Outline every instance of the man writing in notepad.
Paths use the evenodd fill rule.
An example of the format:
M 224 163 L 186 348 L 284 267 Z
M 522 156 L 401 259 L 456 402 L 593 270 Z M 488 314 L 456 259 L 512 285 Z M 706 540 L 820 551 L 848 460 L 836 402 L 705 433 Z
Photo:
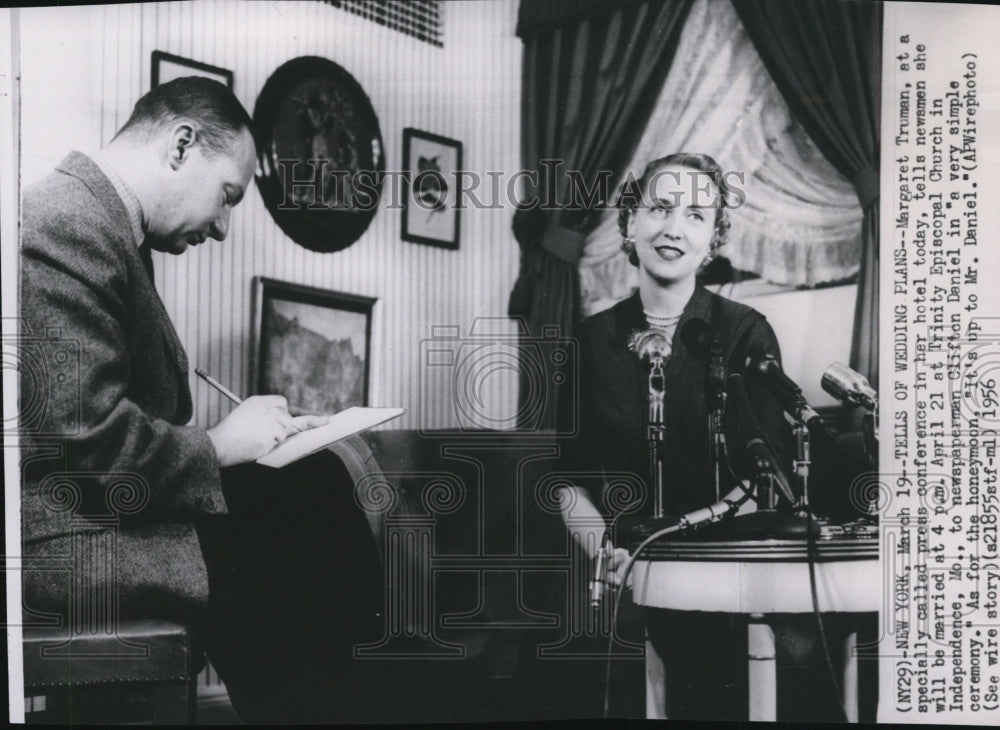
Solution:
M 172 618 L 193 624 L 228 686 L 236 710 L 252 721 L 336 717 L 335 708 L 300 717 L 282 710 L 312 681 L 321 694 L 339 669 L 335 662 L 355 637 L 312 631 L 305 640 L 290 624 L 308 624 L 344 591 L 333 575 L 325 575 L 315 553 L 339 551 L 363 534 L 364 520 L 342 496 L 346 470 L 329 452 L 271 474 L 251 463 L 297 431 L 326 423 L 325 416 L 291 417 L 283 396 L 251 396 L 209 430 L 187 425 L 193 413 L 186 354 L 153 286 L 150 249 L 173 254 L 228 235 L 231 211 L 245 195 L 255 168 L 255 145 L 250 117 L 232 93 L 220 83 L 191 76 L 164 84 L 145 94 L 115 138 L 94 156 L 71 152 L 52 174 L 24 192 L 22 225 L 21 334 L 53 374 L 42 382 L 22 371 L 22 533 L 25 555 L 41 557 L 76 555 L 75 533 L 104 529 L 100 518 L 115 514 L 117 547 L 111 569 L 76 570 L 70 580 L 60 572 L 27 572 L 24 581 L 26 607 L 56 612 L 103 595 L 114 595 L 121 618 Z M 305 578 L 299 566 L 312 563 L 313 568 Z

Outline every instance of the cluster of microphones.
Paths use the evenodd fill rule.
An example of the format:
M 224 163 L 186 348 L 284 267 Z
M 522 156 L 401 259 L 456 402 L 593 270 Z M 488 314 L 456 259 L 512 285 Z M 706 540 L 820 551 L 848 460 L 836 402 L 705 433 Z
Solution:
M 723 349 L 718 334 L 708 322 L 698 317 L 686 321 L 680 332 L 681 341 L 695 357 L 706 363 L 706 404 L 710 412 L 710 429 L 721 431 L 722 417 L 728 401 L 743 443 L 743 452 L 752 468 L 753 483 L 769 483 L 795 510 L 807 513 L 802 500 L 798 499 L 771 446 L 763 435 L 747 393 L 744 377 L 760 383 L 772 393 L 783 409 L 796 423 L 800 438 L 805 439 L 808 431 L 826 432 L 822 417 L 807 401 L 801 388 L 785 374 L 776 357 L 760 344 L 752 344 L 747 351 L 740 372 L 726 374 Z M 878 395 L 863 375 L 840 363 L 833 363 L 822 373 L 822 388 L 846 407 L 863 407 L 873 440 L 877 440 Z M 649 525 L 640 521 L 630 527 L 643 538 L 640 548 L 656 538 L 704 523 L 716 521 L 736 513 L 740 504 L 728 498 L 681 516 L 664 520 L 665 515 L 657 514 Z M 661 372 L 673 349 L 670 340 L 663 330 L 652 328 L 632 334 L 628 346 L 652 372 Z M 600 605 L 607 580 L 611 550 L 603 542 L 594 565 L 595 574 L 590 584 L 592 605 Z M 657 395 L 651 377 L 650 398 L 662 397 L 662 390 Z M 756 516 L 775 515 L 766 508 Z
M 772 391 L 789 415 L 809 425 L 820 416 L 806 401 L 800 387 L 785 374 L 774 356 L 756 344 L 750 347 L 744 365 L 744 372 L 759 377 Z M 694 355 L 708 362 L 709 372 L 708 380 L 709 386 L 708 398 L 710 403 L 716 398 L 711 391 L 724 386 L 725 376 L 722 364 L 722 350 L 718 335 L 704 319 L 692 318 L 687 321 L 681 332 L 681 340 Z M 878 395 L 863 375 L 840 363 L 833 363 L 824 372 L 821 379 L 822 388 L 846 407 L 861 406 L 869 410 L 878 410 Z M 629 346 L 644 362 L 664 361 L 671 353 L 671 344 L 665 333 L 657 328 L 633 334 Z
M 753 379 L 768 389 L 793 420 L 811 429 L 823 429 L 822 417 L 807 401 L 800 386 L 786 375 L 776 357 L 759 344 L 752 344 L 746 354 L 741 372 L 726 374 L 721 343 L 718 334 L 708 322 L 698 317 L 686 321 L 680 332 L 681 341 L 694 356 L 706 363 L 706 403 L 710 409 L 723 409 L 727 400 L 733 405 L 731 412 L 736 419 L 739 433 L 745 438 L 744 452 L 760 473 L 768 472 L 782 496 L 791 504 L 796 503 L 793 490 L 782 470 L 777 467 L 778 461 L 762 433 L 747 395 L 744 378 Z M 824 390 L 847 407 L 861 407 L 877 415 L 878 395 L 863 375 L 840 363 L 833 363 L 822 373 L 821 384 Z M 633 334 L 629 347 L 646 364 L 662 363 L 670 356 L 671 344 L 665 333 L 656 328 Z
M 804 398 L 801 388 L 785 374 L 774 356 L 756 343 L 749 348 L 744 365 L 744 371 L 755 376 L 760 376 L 792 417 L 809 423 L 820 417 Z M 821 379 L 822 388 L 845 406 L 862 406 L 869 410 L 878 410 L 878 395 L 863 375 L 840 363 L 833 363 L 824 372 Z M 725 378 L 722 366 L 722 350 L 718 334 L 704 319 L 692 318 L 687 321 L 681 331 L 681 340 L 694 355 L 708 362 L 710 388 L 721 386 Z M 671 345 L 665 333 L 657 329 L 650 329 L 633 335 L 630 346 L 637 355 L 646 362 L 661 361 L 670 355 Z M 714 396 L 709 393 L 709 402 Z

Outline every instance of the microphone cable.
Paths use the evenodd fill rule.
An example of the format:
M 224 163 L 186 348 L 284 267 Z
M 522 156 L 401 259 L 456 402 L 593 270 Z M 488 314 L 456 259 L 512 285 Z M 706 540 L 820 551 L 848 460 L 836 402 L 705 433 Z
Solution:
M 617 593 L 612 614 L 611 631 L 609 636 L 606 662 L 604 704 L 603 717 L 610 718 L 611 655 L 617 626 L 618 617 L 623 595 L 626 591 L 625 587 L 633 565 L 643 549 L 656 540 L 667 535 L 682 530 L 682 523 L 678 522 L 653 533 L 641 543 L 626 564 L 619 589 Z
M 816 620 L 825 662 L 835 694 L 838 707 L 842 714 L 842 719 L 837 721 L 849 722 L 841 688 L 836 676 L 819 605 L 815 568 L 815 564 L 818 560 L 818 551 L 813 527 L 816 523 L 812 511 L 807 511 L 807 550 L 810 588 L 813 611 Z M 847 658 L 845 649 L 845 663 Z
M 626 563 L 618 589 L 612 614 L 611 628 L 606 655 L 604 706 L 603 715 L 605 719 L 610 717 L 611 657 L 621 604 L 632 568 L 642 551 L 654 542 L 667 535 L 686 529 L 690 526 L 685 524 L 683 518 L 679 518 L 677 523 L 658 530 L 642 541 Z M 735 480 L 744 493 L 737 501 L 722 500 L 729 506 L 729 511 L 718 519 L 721 519 L 733 514 L 752 497 L 753 492 L 744 485 L 741 480 Z M 730 475 L 735 476 L 729 468 Z

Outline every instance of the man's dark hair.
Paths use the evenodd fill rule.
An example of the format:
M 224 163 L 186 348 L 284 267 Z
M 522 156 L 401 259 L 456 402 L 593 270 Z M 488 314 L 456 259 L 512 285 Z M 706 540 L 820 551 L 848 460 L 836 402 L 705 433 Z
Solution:
M 245 128 L 253 135 L 253 124 L 247 112 L 232 92 L 222 83 L 208 78 L 191 76 L 178 78 L 155 87 L 138 100 L 130 117 L 115 136 L 152 134 L 180 119 L 188 119 L 197 125 L 196 131 L 199 141 L 214 154 L 229 153 L 241 130 Z

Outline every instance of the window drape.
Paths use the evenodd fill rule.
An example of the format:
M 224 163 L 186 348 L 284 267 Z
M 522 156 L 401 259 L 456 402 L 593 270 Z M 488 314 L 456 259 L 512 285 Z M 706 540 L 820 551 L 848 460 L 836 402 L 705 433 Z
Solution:
M 864 213 L 858 295 L 855 312 L 850 364 L 877 387 L 878 377 L 879 132 L 880 114 L 882 3 L 812 0 L 807 3 L 790 0 L 735 0 L 733 4 L 761 57 L 793 113 L 829 161 L 852 182 Z
M 539 23 L 530 23 L 534 2 L 522 0 L 518 28 L 524 44 L 522 92 L 522 157 L 525 170 L 537 173 L 537 186 L 530 185 L 524 206 L 516 212 L 512 228 L 521 248 L 521 267 L 509 303 L 509 316 L 523 318 L 526 338 L 543 336 L 547 328 L 556 327 L 564 337 L 572 331 L 580 316 L 578 264 L 586 234 L 598 220 L 594 211 L 605 202 L 602 195 L 584 205 L 574 205 L 574 194 L 582 190 L 567 173 L 574 170 L 589 191 L 607 170 L 614 179 L 629 160 L 669 68 L 691 0 L 650 0 L 597 12 L 595 3 L 586 3 L 587 16 L 551 12 Z M 523 346 L 518 426 L 554 427 L 556 389 L 551 387 L 552 364 L 523 361 L 535 351 Z M 528 381 L 541 376 L 544 382 Z
M 809 286 L 847 279 L 857 273 L 860 256 L 862 214 L 852 184 L 829 164 L 794 119 L 730 3 L 719 0 L 696 0 L 686 21 L 675 58 L 626 173 L 637 177 L 649 161 L 677 151 L 712 154 L 724 170 L 742 174 L 746 202 L 731 215 L 730 243 L 722 252 L 737 269 L 753 272 L 770 281 L 783 285 Z M 636 271 L 621 252 L 616 210 L 603 212 L 600 223 L 588 237 L 580 267 L 584 315 L 595 313 L 630 295 L 636 285 Z

